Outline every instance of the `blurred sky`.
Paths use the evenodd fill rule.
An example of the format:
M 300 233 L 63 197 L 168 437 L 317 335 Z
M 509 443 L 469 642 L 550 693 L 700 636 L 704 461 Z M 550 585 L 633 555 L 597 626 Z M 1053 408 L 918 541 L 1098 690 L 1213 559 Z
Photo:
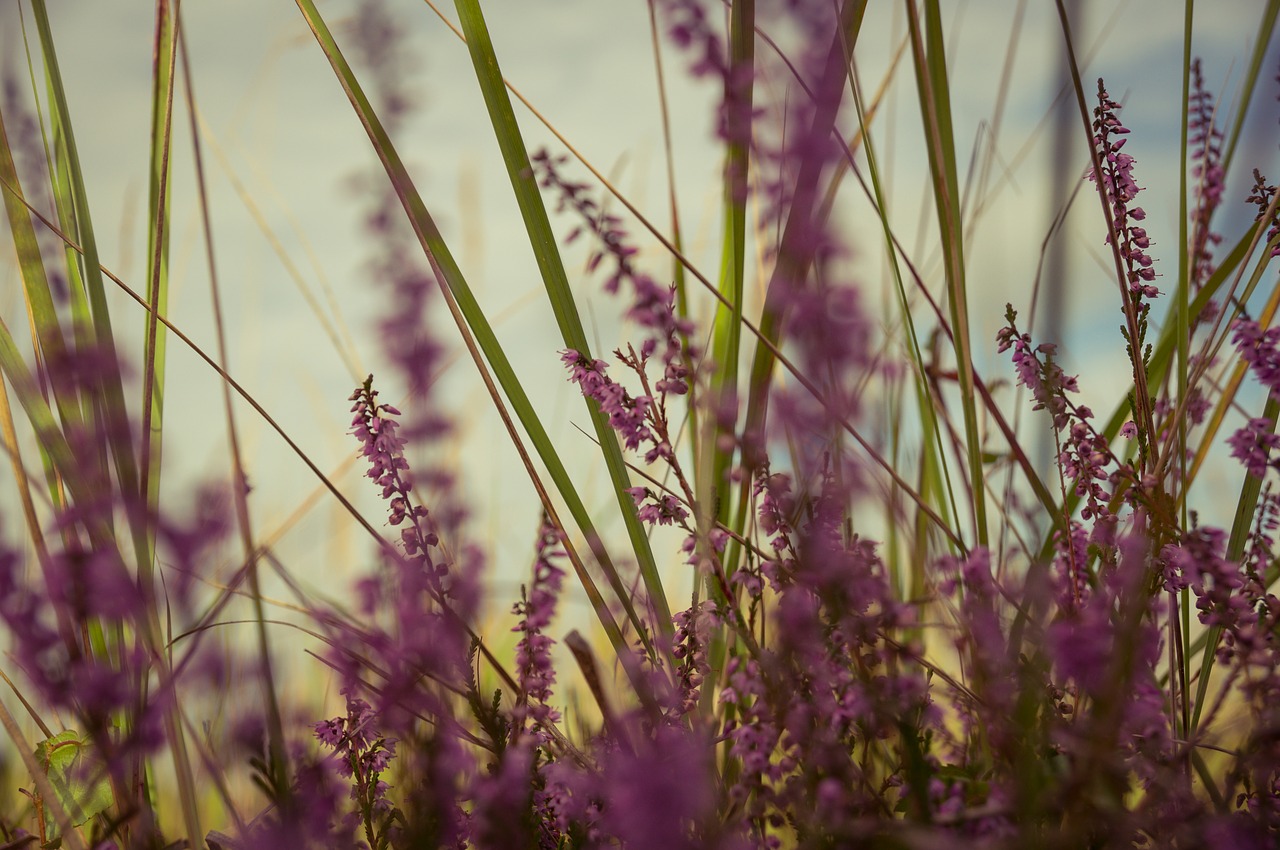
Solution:
M 359 226 L 368 199 L 354 191 L 352 178 L 377 167 L 366 136 L 296 7 L 289 2 L 187 0 L 182 6 L 205 142 L 217 257 L 232 341 L 231 371 L 324 470 L 337 470 L 352 454 L 347 396 L 366 372 L 375 372 L 386 400 L 397 401 L 402 383 L 387 370 L 373 322 L 390 308 L 366 264 L 377 247 Z M 418 108 L 394 141 L 563 451 L 581 469 L 592 456 L 584 407 L 564 380 L 556 352 L 561 346 L 505 176 L 465 47 L 424 3 L 401 0 L 386 4 L 414 58 Z M 1008 0 L 945 3 L 960 168 L 989 129 L 1007 60 L 1012 70 L 984 214 L 974 228 L 968 259 L 979 367 L 988 376 L 1013 374 L 993 343 L 1008 300 L 1025 313 L 1049 221 L 1054 175 L 1064 171 L 1072 188 L 1084 172 L 1088 149 L 1077 117 L 1064 156 L 1055 152 L 1051 105 L 1062 83 L 1061 34 L 1052 3 L 1028 2 L 1014 37 L 1019 4 Z M 662 140 L 647 4 L 641 0 L 489 0 L 483 5 L 505 75 L 657 224 L 667 227 Z M 50 11 L 104 264 L 139 290 L 144 289 L 152 15 L 149 5 L 57 0 Z M 1086 87 L 1101 75 L 1124 108 L 1158 265 L 1167 282 L 1176 277 L 1177 153 L 1182 51 L 1181 4 L 1146 2 L 1077 4 Z M 538 520 L 537 504 L 469 361 L 456 361 L 430 401 L 456 415 L 462 438 L 449 456 L 462 465 L 461 487 L 474 509 L 476 536 L 494 547 L 507 599 L 526 570 Z M 1095 197 L 1087 191 L 1067 225 L 1063 360 L 1099 411 L 1110 411 L 1126 373 L 1114 284 L 1102 264 L 1104 232 Z M 716 91 L 686 74 L 686 58 L 664 43 L 680 204 L 690 255 L 715 278 L 719 152 L 712 135 Z M 165 498 L 181 506 L 186 482 L 229 474 L 217 377 L 179 344 L 171 343 Z M 928 280 L 939 282 L 926 168 L 908 56 L 888 93 L 874 139 L 889 170 L 892 220 Z M 171 318 L 209 351 L 214 347 L 185 107 L 180 107 L 174 132 Z M 1260 3 L 1220 0 L 1199 6 L 1192 51 L 1204 59 L 1206 85 L 1231 117 L 1257 32 Z M 280 551 L 295 574 L 340 594 L 340 572 L 367 564 L 371 549 L 329 497 L 323 498 L 282 540 Z M 268 428 L 240 404 L 260 536 L 271 533 L 312 493 L 317 483 Z M 855 52 L 864 90 L 877 90 L 906 31 L 901 4 L 873 4 Z M 878 227 L 850 180 L 840 217 L 872 306 L 886 282 Z M 616 318 L 624 307 L 583 270 L 584 246 L 576 245 L 565 257 L 588 328 L 608 351 L 627 337 Z M 1237 157 L 1275 172 L 1275 56 L 1264 67 L 1261 99 Z M 26 0 L 0 3 L 0 70 L 29 90 L 19 11 L 35 40 Z M 320 300 L 327 317 L 355 340 L 356 363 L 340 358 L 270 239 Z M 19 283 L 8 240 L 0 240 L 0 309 L 11 327 L 22 325 Z M 378 526 L 377 496 L 350 464 L 337 478 Z M 318 3 L 342 44 L 349 44 L 354 2 Z M 140 339 L 141 313 L 130 301 L 115 301 L 121 339 Z M 517 104 L 530 150 L 550 142 L 549 134 Z M 589 503 L 611 518 L 599 478 L 585 490 Z M 1241 203 L 1249 185 L 1230 184 L 1226 203 Z M 232 182 L 242 184 L 264 222 L 260 225 Z M 670 265 L 649 251 L 654 275 L 667 276 Z M 556 216 L 554 229 L 565 233 L 577 222 Z

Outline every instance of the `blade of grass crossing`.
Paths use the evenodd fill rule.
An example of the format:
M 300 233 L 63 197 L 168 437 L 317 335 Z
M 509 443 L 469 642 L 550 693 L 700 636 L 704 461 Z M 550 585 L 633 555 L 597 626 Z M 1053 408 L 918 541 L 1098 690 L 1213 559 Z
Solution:
M 456 0 L 456 7 L 493 127 L 549 299 L 566 345 L 589 356 L 589 346 L 541 196 L 532 173 L 527 151 L 510 102 L 490 36 L 477 0 Z M 638 518 L 634 502 L 625 491 L 631 486 L 616 434 L 596 405 L 585 399 L 614 487 L 616 497 L 657 621 L 657 627 L 666 635 L 672 631 L 670 610 L 647 535 Z M 624 585 L 611 563 L 606 561 L 605 572 L 633 622 L 639 627 L 640 622 Z M 649 637 L 641 630 L 642 639 L 649 645 Z
M 1188 227 L 1188 147 L 1192 28 L 1194 11 L 1194 0 L 1186 0 L 1184 8 L 1183 78 L 1182 85 L 1180 133 L 1178 274 L 1175 310 L 1177 361 L 1177 399 L 1185 405 L 1189 387 L 1188 383 L 1190 338 L 1189 312 L 1191 249 Z M 1180 618 L 1181 636 L 1179 651 L 1170 655 L 1172 667 L 1176 656 L 1181 656 L 1180 712 L 1178 716 L 1181 722 L 1179 732 L 1185 736 L 1189 706 L 1185 683 L 1190 681 L 1190 653 L 1186 651 L 1190 625 L 1190 588 L 1184 588 L 1175 597 L 1178 610 L 1172 615 Z M 1176 454 L 1181 494 L 1178 500 L 1180 508 L 1179 527 L 1187 528 L 1187 464 L 1186 453 L 1188 426 L 1186 417 L 1180 415 L 1176 420 Z M 1169 646 L 1173 649 L 1173 637 L 1171 633 Z
M 722 175 L 723 189 L 723 226 L 719 291 L 729 305 L 717 304 L 713 320 L 711 348 L 713 363 L 709 389 L 709 410 L 719 411 L 736 402 L 741 343 L 746 251 L 746 220 L 749 180 L 751 122 L 754 88 L 755 0 L 738 0 L 732 4 L 729 17 L 729 68 L 723 96 L 730 136 L 726 145 Z M 695 487 L 699 503 L 696 527 L 705 532 L 716 521 L 730 528 L 737 537 L 742 534 L 747 515 L 745 499 L 730 499 L 728 473 L 735 449 L 733 442 L 723 447 L 719 438 L 723 419 L 714 413 L 704 417 L 695 439 L 699 444 L 695 465 Z M 725 667 L 729 638 L 727 625 L 713 632 L 708 650 L 710 668 L 718 675 Z M 741 554 L 735 539 L 721 560 L 725 576 L 731 575 Z M 700 711 L 709 714 L 713 709 L 713 688 L 707 688 L 700 701 Z M 698 546 L 704 552 L 710 548 L 709 538 L 699 534 Z M 712 576 L 705 577 L 709 598 L 715 598 Z M 752 482 L 745 477 L 740 485 L 743 495 L 751 488 Z
M 918 407 L 922 414 L 926 435 L 933 435 L 922 443 L 922 449 L 928 456 L 922 456 L 922 464 L 942 473 L 942 492 L 948 501 L 952 517 L 959 515 L 947 457 L 941 441 L 941 430 L 938 426 L 937 413 L 924 378 L 926 367 L 917 331 L 911 310 L 888 216 L 888 208 L 877 154 L 868 123 L 869 116 L 863 109 L 861 94 L 855 78 L 851 73 L 851 87 L 859 122 L 859 129 L 876 207 L 883 231 L 900 314 L 909 342 L 908 354 L 913 366 L 912 373 Z M 915 552 L 915 563 L 922 563 L 924 551 Z M 921 496 L 927 496 L 927 491 L 921 490 Z M 945 506 L 939 500 L 939 507 L 945 510 Z
M 1270 43 L 1270 35 L 1274 32 L 1277 20 L 1280 16 L 1280 0 L 1269 0 L 1262 13 L 1260 22 L 1255 31 L 1258 35 L 1251 58 L 1249 68 L 1242 85 L 1241 107 L 1238 112 L 1224 147 L 1221 163 L 1224 174 L 1229 174 L 1235 151 L 1241 135 L 1260 73 L 1266 57 Z
M 457 266 L 394 148 L 312 0 L 295 0 L 339 79 L 399 195 L 426 255 L 439 279 L 456 302 L 460 314 L 459 321 L 470 328 L 517 415 L 566 502 L 578 520 L 589 544 L 598 557 L 603 546 L 562 463 L 490 326 Z M 588 584 L 587 591 L 597 615 L 616 648 L 625 647 L 625 640 L 604 604 Z

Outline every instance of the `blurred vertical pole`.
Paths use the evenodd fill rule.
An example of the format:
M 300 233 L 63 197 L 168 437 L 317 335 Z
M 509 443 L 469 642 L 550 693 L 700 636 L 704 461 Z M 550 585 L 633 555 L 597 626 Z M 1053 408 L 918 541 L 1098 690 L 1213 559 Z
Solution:
M 1062 224 L 1056 220 L 1064 213 L 1071 194 L 1082 174 L 1074 165 L 1074 156 L 1080 137 L 1079 115 L 1071 91 L 1072 84 L 1065 38 L 1060 32 L 1057 41 L 1059 48 L 1058 74 L 1055 81 L 1058 96 L 1054 103 L 1049 169 L 1052 182 L 1050 200 L 1049 218 L 1059 229 L 1048 242 L 1042 282 L 1043 291 L 1042 308 L 1032 319 L 1038 328 L 1036 335 L 1040 340 L 1061 346 L 1065 332 L 1066 293 L 1070 275 L 1070 256 Z M 1035 448 L 1035 462 L 1042 480 L 1052 480 L 1054 476 L 1054 436 L 1047 428 L 1039 432 Z M 1086 19 L 1087 0 L 1075 0 L 1065 4 L 1069 24 L 1073 39 L 1080 45 L 1081 26 Z

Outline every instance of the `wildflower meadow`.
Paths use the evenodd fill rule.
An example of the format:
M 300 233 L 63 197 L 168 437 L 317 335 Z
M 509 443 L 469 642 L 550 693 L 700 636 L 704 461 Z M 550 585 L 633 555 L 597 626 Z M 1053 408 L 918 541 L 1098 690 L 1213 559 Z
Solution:
M 1280 846 L 1280 335 L 1277 20 L 1280 4 L 759 0 L 515 0 L 156 3 L 125 25 L 74 2 L 11 0 L 0 19 L 0 444 L 0 850 L 411 848 L 1272 848 Z M 280 34 L 249 88 L 289 92 L 268 111 L 226 85 L 270 28 Z M 129 44 L 130 90 L 85 54 L 95 42 Z M 555 75 L 528 91 L 514 69 Z M 125 201 L 103 187 L 127 171 Z M 234 143 L 264 125 L 258 151 Z M 333 163 L 335 139 L 357 154 Z

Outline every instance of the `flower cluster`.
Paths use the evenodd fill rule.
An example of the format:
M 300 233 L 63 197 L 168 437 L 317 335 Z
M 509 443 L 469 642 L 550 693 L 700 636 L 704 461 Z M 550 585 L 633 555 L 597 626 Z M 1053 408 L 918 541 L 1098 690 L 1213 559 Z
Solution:
M 545 633 L 553 620 L 564 572 L 553 560 L 560 553 L 561 534 L 544 515 L 534 569 L 533 581 L 521 601 L 513 607 L 513 612 L 522 619 L 512 630 L 522 635 L 516 649 L 517 676 L 521 691 L 521 702 L 515 713 L 517 721 L 528 717 L 535 726 L 534 734 L 542 741 L 546 736 L 545 727 L 558 721 L 560 714 L 548 704 L 556 676 L 550 653 L 554 640 Z
M 1280 435 L 1275 434 L 1272 423 L 1265 417 L 1250 418 L 1244 427 L 1237 430 L 1227 441 L 1231 449 L 1231 456 L 1240 461 L 1251 475 L 1257 478 L 1263 478 L 1268 468 L 1280 468 Z
M 357 806 L 347 817 L 362 824 L 369 847 L 374 848 L 386 846 L 386 836 L 397 814 L 386 794 L 390 787 L 381 777 L 395 757 L 397 742 L 380 736 L 374 727 L 377 717 L 372 707 L 350 688 L 343 688 L 342 693 L 346 698 L 347 714 L 314 724 L 314 735 L 339 761 L 339 772 L 352 780 L 351 798 Z
M 648 395 L 632 396 L 622 385 L 615 382 L 606 374 L 607 364 L 600 360 L 590 360 L 578 352 L 568 348 L 561 353 L 561 360 L 570 370 L 570 381 L 578 385 L 584 396 L 597 402 L 601 411 L 608 419 L 609 425 L 620 435 L 627 450 L 638 451 L 646 442 L 651 446 L 645 456 L 646 463 L 652 463 L 661 457 L 669 458 L 672 450 L 666 442 L 657 440 L 649 425 L 654 415 L 652 398 Z
M 1087 175 L 1088 179 L 1098 183 L 1110 205 L 1112 217 L 1112 232 L 1108 233 L 1107 244 L 1115 243 L 1119 247 L 1131 292 L 1138 297 L 1155 298 L 1160 293 L 1151 282 L 1156 277 L 1152 259 L 1145 251 L 1152 244 L 1144 228 L 1130 224 L 1145 219 L 1145 210 L 1131 204 L 1141 190 L 1133 176 L 1134 158 L 1121 150 L 1128 139 L 1115 137 L 1130 133 L 1115 115 L 1122 107 L 1109 96 L 1100 78 L 1098 84 L 1099 106 L 1094 109 L 1094 148 L 1101 164 L 1100 173 L 1091 167 Z
M 1192 89 L 1189 98 L 1188 144 L 1194 164 L 1192 174 L 1197 179 L 1195 208 L 1192 212 L 1192 281 L 1196 287 L 1203 285 L 1213 271 L 1212 247 L 1220 243 L 1223 237 L 1211 229 L 1211 220 L 1221 201 L 1225 187 L 1225 172 L 1221 162 L 1223 135 L 1215 121 L 1215 104 L 1211 95 L 1204 87 L 1200 60 L 1196 58 L 1191 65 Z
M 672 619 L 676 627 L 672 640 L 673 646 L 672 653 L 677 662 L 679 675 L 678 684 L 679 696 L 678 715 L 684 715 L 694 711 L 699 698 L 702 684 L 711 671 L 707 656 L 707 652 L 712 626 L 721 622 L 717 607 L 714 602 L 707 600 L 676 614 Z
M 646 337 L 641 344 L 640 357 L 646 361 L 660 348 L 663 376 L 656 386 L 658 393 L 685 394 L 688 390 L 689 369 L 686 361 L 697 355 L 692 349 L 686 350 L 684 341 L 693 329 L 692 323 L 676 315 L 674 303 L 674 287 L 662 285 L 634 265 L 633 259 L 637 249 L 626 242 L 626 234 L 618 217 L 604 212 L 588 194 L 588 184 L 566 180 L 559 171 L 567 157 L 554 157 L 544 150 L 533 155 L 532 160 L 541 187 L 555 189 L 560 193 L 558 211 L 571 206 L 587 222 L 571 233 L 567 240 L 572 240 L 586 227 L 596 234 L 602 246 L 591 257 L 589 268 L 594 269 L 607 255 L 615 264 L 605 283 L 605 290 L 614 294 L 624 281 L 631 286 L 633 299 L 626 315 L 645 329 Z
M 411 492 L 413 485 L 408 463 L 403 452 L 406 441 L 397 435 L 398 423 L 393 417 L 401 414 L 393 405 L 377 402 L 378 391 L 372 389 L 372 374 L 351 395 L 353 419 L 351 432 L 362 444 L 361 454 L 370 461 L 367 476 L 380 486 L 382 498 L 389 502 L 389 523 L 397 527 L 409 518 L 410 524 L 401 531 L 401 540 L 409 557 L 426 557 L 426 548 L 438 544 L 437 536 L 424 528 L 429 513 L 424 506 L 413 504 Z
M 1257 208 L 1257 219 L 1261 220 L 1269 208 L 1275 196 L 1277 188 L 1268 184 L 1259 170 L 1255 169 L 1253 173 L 1254 179 L 1254 185 L 1246 202 L 1253 203 Z M 1267 224 L 1268 228 L 1266 236 L 1267 244 L 1277 239 L 1280 235 L 1280 214 L 1276 214 Z M 1280 242 L 1269 251 L 1272 257 L 1280 256 Z
M 1011 305 L 1006 305 L 1007 325 L 997 332 L 998 353 L 1013 350 L 1012 360 L 1018 375 L 1018 382 L 1031 391 L 1035 400 L 1034 410 L 1048 409 L 1051 413 L 1054 429 L 1059 432 L 1066 428 L 1071 418 L 1065 392 L 1079 392 L 1076 376 L 1067 376 L 1052 358 L 1057 346 L 1045 342 L 1033 348 L 1030 335 L 1019 333 L 1015 323 L 1017 314 Z M 1044 362 L 1040 360 L 1039 354 L 1045 355 Z
M 641 521 L 649 525 L 684 525 L 689 515 L 678 498 L 668 493 L 660 494 L 645 486 L 628 488 L 626 492 L 631 496 L 638 510 L 638 515 Z
M 1257 322 L 1241 318 L 1232 325 L 1232 340 L 1244 362 L 1248 363 L 1251 371 L 1267 389 L 1271 398 L 1280 398 L 1280 328 L 1263 329 Z M 1280 437 L 1274 433 L 1274 426 L 1265 416 L 1250 419 L 1228 439 L 1232 456 L 1242 462 L 1251 475 L 1261 478 L 1269 467 L 1280 468 Z

